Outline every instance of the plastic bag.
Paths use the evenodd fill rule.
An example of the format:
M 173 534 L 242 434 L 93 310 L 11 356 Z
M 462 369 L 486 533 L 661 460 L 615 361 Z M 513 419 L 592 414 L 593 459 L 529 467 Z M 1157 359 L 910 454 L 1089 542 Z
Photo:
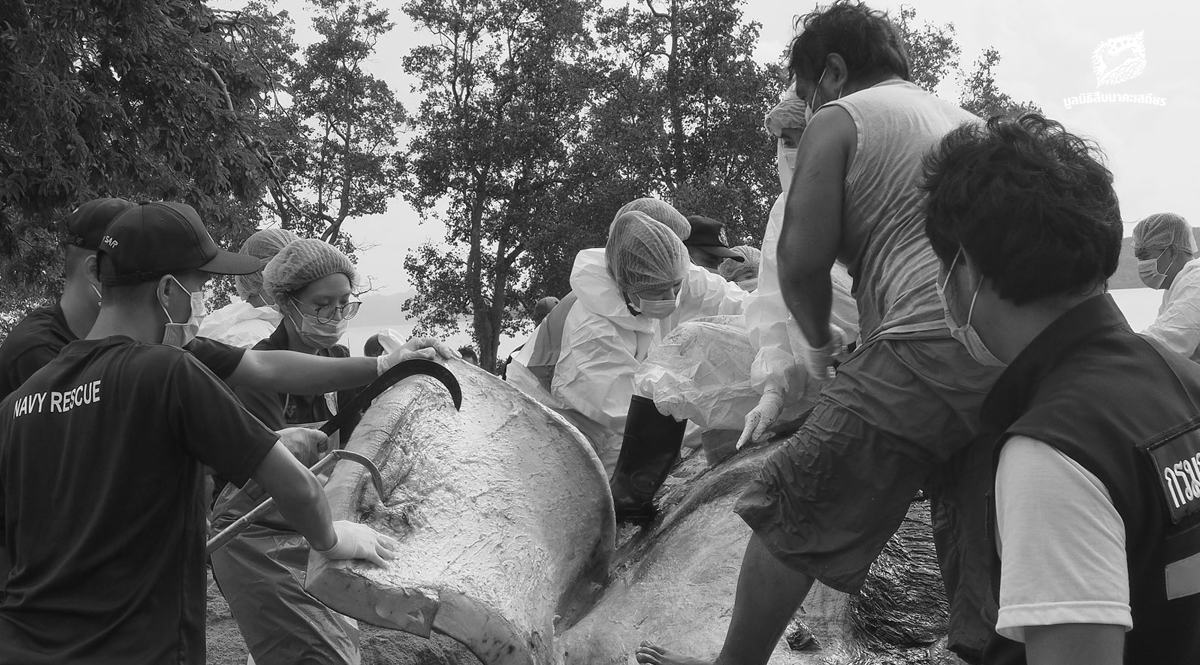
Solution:
M 678 419 L 687 419 L 706 429 L 741 430 L 747 413 L 757 405 L 761 395 L 750 385 L 750 369 L 756 353 L 749 340 L 743 316 L 720 316 L 697 319 L 682 324 L 669 333 L 642 363 L 635 378 L 636 393 L 652 399 L 660 412 Z M 778 424 L 796 419 L 812 406 L 816 396 L 805 395 L 801 400 L 786 400 Z

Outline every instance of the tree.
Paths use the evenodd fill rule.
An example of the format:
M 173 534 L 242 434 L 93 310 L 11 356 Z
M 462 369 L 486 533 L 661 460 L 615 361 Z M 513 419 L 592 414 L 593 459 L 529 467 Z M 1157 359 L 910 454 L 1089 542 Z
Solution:
M 783 81 L 780 67 L 760 65 L 752 58 L 761 27 L 756 23 L 743 23 L 740 0 L 645 0 L 643 8 L 628 5 L 606 12 L 597 27 L 610 67 L 605 87 L 599 90 L 590 140 L 611 162 L 605 170 L 623 182 L 638 184 L 642 195 L 660 195 L 686 214 L 705 214 L 724 221 L 732 244 L 759 241 L 777 184 L 771 160 L 772 142 L 762 127 L 763 113 L 776 103 Z M 591 207 L 611 213 L 627 200 L 595 201 Z
M 447 250 L 426 245 L 404 260 L 418 294 L 403 306 L 424 331 L 446 332 L 457 328 L 460 316 L 469 316 L 483 367 L 494 368 L 501 333 L 515 331 L 519 317 L 512 298 L 523 281 L 518 262 L 547 227 L 560 225 L 563 219 L 555 204 L 559 194 L 571 187 L 569 161 L 579 133 L 593 74 L 587 63 L 592 42 L 585 25 L 596 4 L 590 0 L 411 0 L 403 8 L 415 23 L 436 35 L 435 44 L 415 47 L 404 60 L 404 70 L 418 78 L 424 98 L 419 112 L 409 123 L 413 133 L 403 194 L 414 207 L 440 219 L 447 227 Z M 428 213 L 440 203 L 446 204 L 445 213 Z
M 939 26 L 928 23 L 916 24 L 916 10 L 910 6 L 902 6 L 897 24 L 906 47 L 911 66 L 910 77 L 913 82 L 932 93 L 937 93 L 940 86 L 952 74 L 959 88 L 959 105 L 966 110 L 984 118 L 1023 112 L 1041 112 L 1040 108 L 1031 102 L 1017 102 L 996 87 L 994 71 L 1001 59 L 1000 52 L 989 46 L 975 62 L 974 69 L 968 73 L 960 65 L 961 48 L 957 45 L 955 28 L 952 22 Z
M 916 22 L 916 11 L 912 6 L 903 5 L 897 22 L 910 62 L 910 77 L 912 82 L 929 92 L 934 93 L 945 78 L 959 70 L 959 61 L 961 50 L 955 39 L 957 33 L 952 22 L 939 27 L 926 22 L 917 27 Z
M 352 254 L 354 246 L 344 231 L 344 222 L 355 217 L 386 212 L 388 200 L 398 192 L 403 165 L 398 146 L 398 131 L 406 115 L 386 83 L 363 69 L 362 64 L 373 54 L 378 40 L 393 28 L 386 10 L 377 9 L 372 2 L 357 3 L 338 0 L 315 0 L 312 4 L 319 12 L 312 25 L 321 39 L 304 49 L 304 63 L 293 67 L 290 90 L 294 103 L 285 115 L 304 137 L 285 148 L 284 170 L 290 174 L 294 189 L 303 193 L 297 198 L 276 197 L 273 210 L 286 228 L 333 243 Z
M 274 58 L 294 50 L 285 14 L 271 15 L 258 4 L 238 13 L 218 12 L 190 0 L 132 0 L 119 4 L 56 0 L 33 3 L 9 0 L 0 2 L 0 172 L 0 268 L 7 283 L 18 286 L 0 306 L 10 320 L 23 304 L 56 296 L 61 277 L 55 245 L 56 223 L 77 204 L 100 195 L 180 200 L 196 207 L 219 242 L 238 242 L 257 224 L 256 202 L 269 175 L 269 156 L 260 137 L 270 122 L 261 113 L 277 80 Z M 242 37 L 256 31 L 253 41 Z
M 994 116 L 1005 116 L 1032 112 L 1042 113 L 1041 108 L 1030 101 L 1017 102 L 1007 94 L 999 90 L 995 82 L 993 71 L 1002 58 L 994 48 L 988 47 L 976 62 L 974 71 L 963 75 L 962 90 L 959 103 L 963 108 L 985 119 Z

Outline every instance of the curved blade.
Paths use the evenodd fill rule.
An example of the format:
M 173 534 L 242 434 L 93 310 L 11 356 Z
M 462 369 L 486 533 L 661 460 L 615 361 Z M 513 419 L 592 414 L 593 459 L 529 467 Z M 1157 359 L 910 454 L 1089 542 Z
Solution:
M 441 364 L 426 359 L 414 359 L 397 364 L 360 391 L 338 414 L 328 420 L 319 430 L 329 435 L 335 432 L 353 415 L 360 415 L 368 409 L 373 400 L 389 388 L 405 378 L 417 375 L 427 375 L 437 380 L 445 386 L 449 392 L 456 409 L 461 409 L 462 395 L 460 385 L 452 372 Z

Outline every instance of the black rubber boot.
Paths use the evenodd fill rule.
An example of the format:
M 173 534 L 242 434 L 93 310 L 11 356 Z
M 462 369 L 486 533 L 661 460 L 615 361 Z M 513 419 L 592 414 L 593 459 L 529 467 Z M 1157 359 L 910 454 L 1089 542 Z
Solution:
M 679 460 L 683 438 L 687 423 L 659 413 L 651 399 L 634 395 L 630 404 L 620 453 L 610 486 L 614 501 L 617 522 L 649 522 L 656 516 L 653 496 L 665 481 L 670 471 Z

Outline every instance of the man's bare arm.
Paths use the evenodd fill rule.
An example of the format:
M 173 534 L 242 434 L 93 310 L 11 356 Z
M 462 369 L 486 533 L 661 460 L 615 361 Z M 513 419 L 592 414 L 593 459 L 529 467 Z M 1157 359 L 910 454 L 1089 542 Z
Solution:
M 1124 646 L 1125 627 L 1117 625 L 1089 624 L 1062 624 L 1025 628 L 1027 662 L 1031 665 L 1121 665 Z
M 849 161 L 856 142 L 856 130 L 849 113 L 838 107 L 830 107 L 814 116 L 804 134 L 799 147 L 799 162 L 789 190 L 777 252 L 780 286 L 784 300 L 810 345 L 817 347 L 830 342 L 831 287 L 830 274 L 841 244 L 844 183 Z
M 330 509 L 322 487 L 318 481 L 281 442 L 277 442 L 253 473 L 253 478 L 274 499 L 281 514 L 309 543 L 316 550 L 328 550 L 338 541 L 332 523 Z

